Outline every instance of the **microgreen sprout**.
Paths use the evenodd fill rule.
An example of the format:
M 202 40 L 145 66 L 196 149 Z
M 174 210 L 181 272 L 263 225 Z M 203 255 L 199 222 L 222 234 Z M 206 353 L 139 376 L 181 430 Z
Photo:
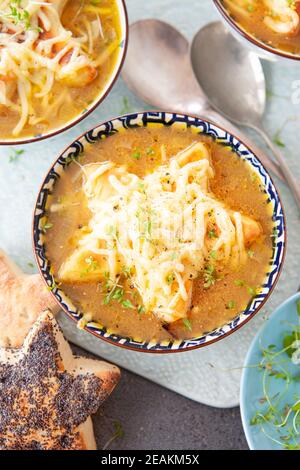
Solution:
M 48 233 L 46 232 L 53 227 L 53 224 L 49 222 L 46 220 L 42 223 L 41 228 L 41 229 L 44 234 Z
M 103 305 L 110 305 L 111 301 L 115 301 L 122 305 L 125 309 L 134 309 L 136 308 L 129 299 L 125 298 L 125 291 L 124 287 L 121 283 L 121 275 L 117 276 L 115 280 L 112 280 L 109 273 L 105 273 L 106 282 L 105 287 L 106 293 L 103 300 Z
M 207 289 L 214 285 L 217 279 L 215 268 L 213 265 L 207 265 L 204 270 L 204 288 Z
M 22 7 L 22 0 L 12 0 L 9 5 L 9 9 L 10 9 L 8 13 L 4 12 L 0 12 L 0 16 L 7 19 L 11 21 L 14 25 L 19 26 L 25 31 L 32 31 L 43 32 L 42 28 L 38 26 L 34 28 L 31 24 L 30 14 L 28 10 Z
M 191 332 L 192 330 L 192 325 L 191 320 L 187 319 L 189 318 L 185 318 L 181 321 L 183 321 L 184 326 L 186 330 Z
M 22 149 L 12 149 L 10 154 L 9 157 L 9 163 L 13 163 L 17 162 L 20 156 L 24 154 L 25 151 Z
M 81 277 L 82 277 L 87 274 L 95 271 L 99 268 L 99 264 L 92 256 L 88 256 L 84 261 L 86 265 L 85 269 L 81 272 Z
M 260 426 L 261 432 L 271 440 L 284 449 L 289 450 L 300 450 L 300 394 L 296 392 L 291 402 L 287 402 L 286 394 L 290 391 L 290 387 L 300 381 L 300 373 L 295 372 L 295 366 L 299 366 L 300 346 L 300 300 L 297 301 L 296 307 L 299 318 L 298 325 L 290 325 L 291 331 L 283 333 L 282 342 L 282 347 L 280 350 L 273 344 L 261 348 L 262 359 L 257 366 L 262 375 L 262 379 L 263 397 L 259 399 L 260 408 L 251 419 L 250 424 L 254 426 Z M 275 394 L 271 392 L 276 380 L 282 384 L 280 392 Z
M 113 422 L 114 428 L 114 432 L 112 436 L 106 443 L 103 447 L 103 451 L 104 450 L 108 449 L 111 444 L 117 439 L 123 438 L 125 434 L 123 427 L 120 421 L 115 421 Z

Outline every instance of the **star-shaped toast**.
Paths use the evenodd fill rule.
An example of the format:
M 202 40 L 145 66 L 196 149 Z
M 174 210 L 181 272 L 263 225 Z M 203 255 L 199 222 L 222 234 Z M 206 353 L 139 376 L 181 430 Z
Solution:
M 21 349 L 17 350 L 0 348 L 0 450 L 95 450 L 96 448 L 91 417 L 112 391 L 119 379 L 121 373 L 117 367 L 98 360 L 74 357 L 71 350 L 51 312 L 47 311 L 41 315 L 28 334 Z
M 8 257 L 1 249 L 0 251 L 0 347 L 11 347 L 16 348 L 21 347 L 26 336 L 41 312 L 49 308 L 55 315 L 59 310 L 59 306 L 46 287 L 42 278 L 39 274 L 28 275 L 23 273 Z

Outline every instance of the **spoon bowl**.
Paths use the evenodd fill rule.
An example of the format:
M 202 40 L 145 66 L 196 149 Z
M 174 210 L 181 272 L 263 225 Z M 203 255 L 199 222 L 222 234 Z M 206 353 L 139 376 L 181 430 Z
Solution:
M 263 69 L 258 57 L 248 50 L 226 30 L 222 23 L 216 22 L 207 25 L 196 34 L 191 47 L 191 61 L 195 75 L 210 103 L 216 110 L 233 122 L 253 129 L 262 137 L 271 150 L 290 189 L 300 210 L 300 188 L 283 155 L 275 145 L 264 129 L 263 122 L 266 100 L 266 87 Z
M 280 167 L 273 161 L 245 135 L 230 122 L 211 108 L 204 92 L 194 74 L 191 62 L 189 42 L 179 31 L 169 24 L 156 19 L 140 20 L 130 26 L 130 38 L 126 60 L 123 69 L 123 79 L 133 93 L 157 109 L 166 109 L 173 112 L 187 113 L 209 119 L 231 132 L 237 137 L 242 139 L 257 155 L 269 170 L 281 178 Z
M 264 113 L 266 101 L 266 88 L 264 72 L 259 58 L 252 52 L 244 48 L 220 22 L 215 22 L 209 24 L 200 30 L 195 36 L 191 46 L 191 61 L 194 72 L 211 105 L 229 119 L 237 124 L 247 126 L 257 125 L 262 119 Z M 209 44 L 209 47 L 203 47 L 203 44 Z
M 122 74 L 123 78 L 130 89 L 142 99 L 158 108 L 178 112 L 184 111 L 193 114 L 199 114 L 208 104 L 207 100 L 194 76 L 189 57 L 189 44 L 187 40 L 179 31 L 169 24 L 158 20 L 150 19 L 136 22 L 130 26 L 130 38 L 127 55 Z

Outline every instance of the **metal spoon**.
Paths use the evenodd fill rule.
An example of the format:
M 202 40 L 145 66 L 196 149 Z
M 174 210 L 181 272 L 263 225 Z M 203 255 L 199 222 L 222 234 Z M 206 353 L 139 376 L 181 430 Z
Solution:
M 289 168 L 283 155 L 276 147 L 264 129 L 263 121 L 266 99 L 266 89 L 264 73 L 259 58 L 251 52 L 244 48 L 220 22 L 215 22 L 207 25 L 198 32 L 193 41 L 191 49 L 191 60 L 194 72 L 211 105 L 230 120 L 240 125 L 254 129 L 265 141 L 274 154 L 282 172 L 300 209 L 300 187 Z
M 159 109 L 163 109 L 173 112 L 189 113 L 209 119 L 217 124 L 222 126 L 239 138 L 254 151 L 264 164 L 278 176 L 282 178 L 279 166 L 275 163 L 247 137 L 231 123 L 210 108 L 206 96 L 196 80 L 191 66 L 188 41 L 182 34 L 169 24 L 158 20 L 149 19 L 136 22 L 130 26 L 130 41 L 122 75 L 129 88 L 138 96 L 145 101 Z

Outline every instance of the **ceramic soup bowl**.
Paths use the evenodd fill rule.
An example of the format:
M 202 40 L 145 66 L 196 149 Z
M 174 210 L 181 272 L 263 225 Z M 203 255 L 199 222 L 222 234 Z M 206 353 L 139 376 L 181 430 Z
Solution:
M 70 299 L 55 282 L 46 253 L 42 221 L 45 214 L 48 199 L 61 175 L 65 172 L 68 166 L 84 152 L 85 147 L 100 141 L 103 137 L 108 138 L 121 130 L 139 127 L 151 126 L 155 123 L 168 127 L 181 125 L 189 128 L 218 140 L 222 144 L 231 147 L 240 159 L 247 161 L 256 175 L 272 207 L 272 215 L 276 231 L 273 243 L 273 252 L 264 281 L 255 297 L 250 301 L 245 310 L 241 311 L 233 320 L 212 331 L 192 339 L 157 342 L 140 341 L 110 333 L 105 327 L 94 322 L 90 322 L 84 327 L 87 332 L 114 345 L 133 350 L 153 353 L 168 353 L 182 352 L 207 346 L 230 335 L 253 318 L 256 313 L 261 309 L 271 294 L 279 277 L 284 262 L 286 241 L 286 229 L 284 213 L 280 198 L 272 180 L 267 171 L 253 152 L 232 134 L 210 122 L 192 116 L 163 112 L 142 112 L 123 116 L 100 124 L 87 132 L 72 143 L 68 147 L 53 164 L 46 176 L 40 190 L 34 211 L 33 230 L 33 241 L 36 258 L 40 272 L 52 294 L 65 312 L 73 321 L 78 322 L 85 312 L 78 311 Z

